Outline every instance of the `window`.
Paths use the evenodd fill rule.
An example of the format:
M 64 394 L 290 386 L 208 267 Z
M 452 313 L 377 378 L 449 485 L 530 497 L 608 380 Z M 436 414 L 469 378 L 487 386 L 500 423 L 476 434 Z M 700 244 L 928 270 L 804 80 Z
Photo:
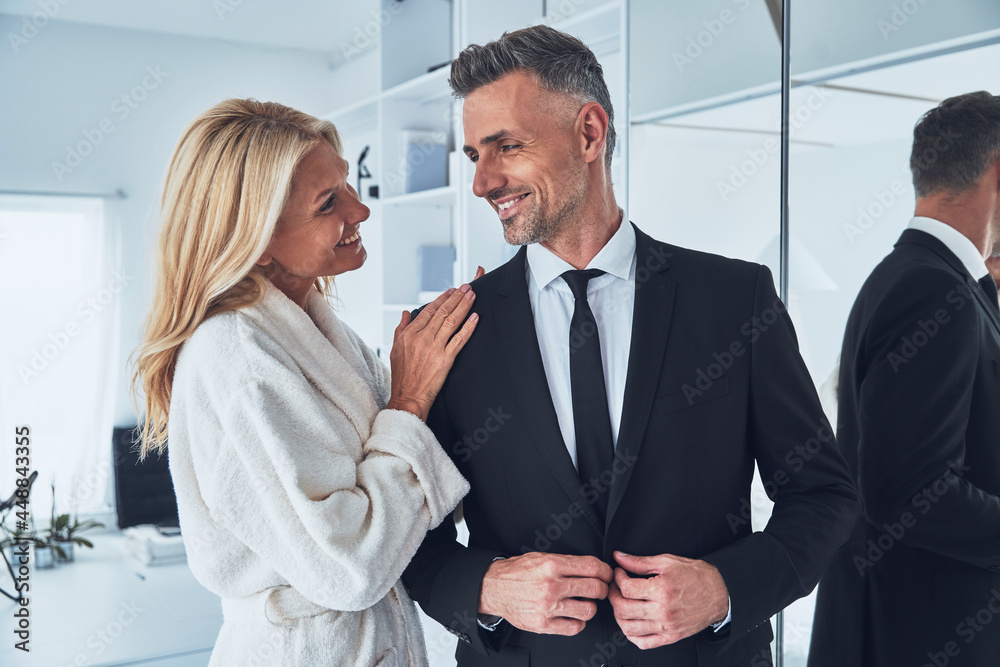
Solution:
M 30 468 L 40 473 L 31 495 L 32 516 L 39 528 L 47 525 L 54 483 L 57 513 L 99 513 L 110 509 L 111 435 L 118 374 L 120 293 L 131 278 L 116 267 L 116 239 L 107 220 L 108 201 L 95 197 L 0 195 L 0 309 L 3 325 L 0 329 L 0 446 L 0 495 L 8 496 L 14 485 L 14 433 L 17 426 L 28 425 L 31 430 Z

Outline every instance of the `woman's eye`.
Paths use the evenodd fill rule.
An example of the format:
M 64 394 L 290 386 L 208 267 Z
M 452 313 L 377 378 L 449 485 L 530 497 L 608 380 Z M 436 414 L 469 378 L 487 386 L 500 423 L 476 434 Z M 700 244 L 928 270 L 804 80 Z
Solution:
M 331 196 L 323 205 L 320 210 L 320 211 L 325 213 L 332 209 L 335 201 L 335 196 Z

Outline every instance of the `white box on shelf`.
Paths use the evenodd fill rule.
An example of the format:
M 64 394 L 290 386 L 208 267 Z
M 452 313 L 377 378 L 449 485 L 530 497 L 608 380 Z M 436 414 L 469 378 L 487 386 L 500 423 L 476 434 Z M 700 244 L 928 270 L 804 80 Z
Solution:
M 403 142 L 401 171 L 405 174 L 405 194 L 447 186 L 447 134 L 442 131 L 414 130 L 405 130 L 401 132 Z

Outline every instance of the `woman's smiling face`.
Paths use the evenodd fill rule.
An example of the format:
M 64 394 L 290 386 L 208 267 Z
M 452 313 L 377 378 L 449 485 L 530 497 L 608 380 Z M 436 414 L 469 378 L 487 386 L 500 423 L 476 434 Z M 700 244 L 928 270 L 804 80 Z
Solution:
M 338 275 L 362 267 L 367 255 L 359 233 L 360 224 L 370 216 L 370 209 L 361 202 L 356 191 L 347 181 L 349 165 L 327 141 L 321 141 L 304 156 L 296 168 L 288 201 L 266 252 L 258 263 L 268 265 L 273 260 L 281 267 L 271 279 L 286 292 L 280 283 L 301 283 L 307 289 L 317 277 Z

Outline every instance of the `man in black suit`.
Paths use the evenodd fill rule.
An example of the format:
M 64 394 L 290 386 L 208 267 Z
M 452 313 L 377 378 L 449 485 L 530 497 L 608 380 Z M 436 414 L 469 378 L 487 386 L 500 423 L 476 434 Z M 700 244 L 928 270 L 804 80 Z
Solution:
M 1000 664 L 1000 325 L 996 287 L 983 259 L 1000 250 L 1000 98 L 982 91 L 950 99 L 924 115 L 915 128 L 911 164 L 917 199 L 915 216 L 890 253 L 874 270 L 861 289 L 850 315 L 843 343 L 839 387 L 838 441 L 862 492 L 865 513 L 819 585 L 809 667 L 984 666 Z
M 470 544 L 459 544 L 452 521 L 431 532 L 404 575 L 404 582 L 425 611 L 459 636 L 458 665 L 617 666 L 770 666 L 771 616 L 811 590 L 858 515 L 858 498 L 797 347 L 792 326 L 766 267 L 679 248 L 654 240 L 621 217 L 609 176 L 614 139 L 612 108 L 599 63 L 578 39 L 538 25 L 465 50 L 452 66 L 451 86 L 464 100 L 465 153 L 477 165 L 473 189 L 497 211 L 508 243 L 525 246 L 506 264 L 474 282 L 478 329 L 456 361 L 427 421 L 472 485 L 463 505 Z M 772 518 L 761 533 L 751 530 L 749 496 L 755 461 L 775 505 Z

